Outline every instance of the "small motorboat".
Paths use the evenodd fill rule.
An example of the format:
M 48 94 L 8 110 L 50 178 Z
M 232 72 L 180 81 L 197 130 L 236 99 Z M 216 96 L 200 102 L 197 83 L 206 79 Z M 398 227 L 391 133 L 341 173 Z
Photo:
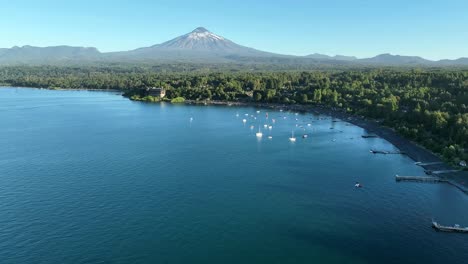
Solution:
M 304 134 L 303 133 L 302 138 L 306 139 L 304 138 L 308 138 L 308 134 Z

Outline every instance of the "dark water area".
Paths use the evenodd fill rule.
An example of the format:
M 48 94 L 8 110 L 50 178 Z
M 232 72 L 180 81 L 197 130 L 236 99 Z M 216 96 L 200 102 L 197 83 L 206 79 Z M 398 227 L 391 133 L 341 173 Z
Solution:
M 468 263 L 468 235 L 435 232 L 430 226 L 432 217 L 443 224 L 468 226 L 468 196 L 448 184 L 395 183 L 394 175 L 424 175 L 424 170 L 404 155 L 372 155 L 368 149 L 395 150 L 394 146 L 379 138 L 363 139 L 364 129 L 344 122 L 334 122 L 330 117 L 245 107 L 150 104 L 130 101 L 113 92 L 59 91 L 19 88 L 0 88 L 0 263 L 426 263 Z M 289 142 L 292 130 L 297 138 L 296 142 Z M 362 184 L 364 188 L 354 188 L 356 180 Z M 255 137 L 260 127 L 263 134 L 261 138 Z M 307 132 L 309 138 L 300 137 Z

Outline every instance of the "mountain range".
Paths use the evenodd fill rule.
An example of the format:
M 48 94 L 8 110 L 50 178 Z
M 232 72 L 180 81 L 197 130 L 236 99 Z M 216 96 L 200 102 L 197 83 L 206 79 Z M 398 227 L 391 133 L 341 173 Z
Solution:
M 316 53 L 305 56 L 297 56 L 271 53 L 240 45 L 232 41 L 214 33 L 202 27 L 198 27 L 193 31 L 160 44 L 128 51 L 102 53 L 93 47 L 82 47 L 62 46 L 40 47 L 26 46 L 0 49 L 0 64 L 43 64 L 93 62 L 189 62 L 212 63 L 280 63 L 284 62 L 293 63 L 327 63 L 377 65 L 418 65 L 437 66 L 468 65 L 468 58 L 461 58 L 454 60 L 444 60 L 434 61 L 415 56 L 405 56 L 386 54 L 381 54 L 371 58 L 359 59 L 353 56 L 345 56 L 341 55 L 331 56 Z

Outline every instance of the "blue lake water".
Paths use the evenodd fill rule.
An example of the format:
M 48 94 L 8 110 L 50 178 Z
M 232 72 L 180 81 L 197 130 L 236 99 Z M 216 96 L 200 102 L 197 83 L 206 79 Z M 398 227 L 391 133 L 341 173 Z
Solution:
M 390 150 L 395 148 L 382 138 L 363 139 L 364 130 L 344 122 L 333 122 L 330 117 L 274 111 L 249 107 L 194 106 L 132 102 L 113 92 L 59 91 L 19 88 L 0 88 L 0 263 L 426 263 L 468 263 L 468 235 L 435 232 L 430 226 L 431 217 L 446 225 L 458 224 L 468 226 L 468 196 L 447 184 L 396 183 L 393 175 L 425 175 L 422 169 L 406 156 L 370 154 L 369 148 Z M 293 130 L 298 139 L 294 144 L 288 140 Z M 260 140 L 255 135 L 260 126 L 264 135 Z M 356 181 L 363 183 L 364 188 L 353 188 Z M 263 128 L 263 124 L 273 125 L 272 130 Z M 303 133 L 308 133 L 308 139 L 300 138 Z

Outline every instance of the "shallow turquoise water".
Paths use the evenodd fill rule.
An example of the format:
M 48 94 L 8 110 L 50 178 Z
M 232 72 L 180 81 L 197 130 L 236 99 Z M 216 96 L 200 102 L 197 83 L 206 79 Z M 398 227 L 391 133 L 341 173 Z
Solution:
M 362 139 L 363 129 L 344 122 L 333 122 L 329 117 L 270 111 L 266 121 L 264 109 L 229 107 L 150 104 L 130 101 L 115 93 L 80 91 L 54 91 L 33 89 L 1 88 L 0 95 L 0 263 L 468 263 L 468 235 L 439 233 L 429 228 L 432 216 L 443 224 L 468 225 L 468 197 L 453 187 L 443 184 L 395 183 L 394 175 L 423 175 L 423 170 L 406 156 L 369 154 L 369 148 L 394 149 L 383 139 Z M 293 129 L 298 139 L 294 144 L 287 140 Z M 259 141 L 255 135 L 260 125 L 265 136 Z M 271 124 L 272 117 L 276 119 L 271 130 L 263 129 L 263 124 Z M 360 181 L 365 188 L 355 190 L 354 181 Z M 303 125 L 309 135 L 308 139 L 299 138 L 303 133 Z

